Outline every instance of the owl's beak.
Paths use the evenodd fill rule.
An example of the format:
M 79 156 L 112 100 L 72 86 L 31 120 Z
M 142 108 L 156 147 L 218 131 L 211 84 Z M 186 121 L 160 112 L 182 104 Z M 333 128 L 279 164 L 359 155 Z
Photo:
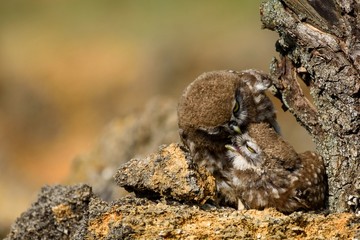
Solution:
M 238 126 L 232 126 L 233 129 L 236 133 L 241 134 L 242 133 L 240 127 Z
M 226 144 L 225 147 L 227 149 L 233 152 L 237 152 L 237 150 L 234 146 L 230 144 Z

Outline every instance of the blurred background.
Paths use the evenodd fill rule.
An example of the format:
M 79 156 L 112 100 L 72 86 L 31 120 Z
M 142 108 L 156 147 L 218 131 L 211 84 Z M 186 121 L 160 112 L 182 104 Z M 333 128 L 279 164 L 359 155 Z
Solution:
M 277 56 L 274 45 L 277 38 L 276 33 L 261 29 L 259 10 L 260 0 L 196 1 L 137 0 L 121 1 L 107 0 L 41 1 L 16 0 L 0 2 L 0 218 L 0 226 L 7 226 L 36 199 L 36 194 L 42 185 L 60 183 L 66 179 L 73 159 L 77 156 L 88 152 L 93 148 L 107 123 L 116 117 L 121 117 L 141 109 L 153 96 L 165 96 L 177 100 L 186 86 L 203 72 L 212 70 L 257 68 L 267 72 L 271 57 Z M 299 152 L 314 148 L 310 138 L 289 113 L 283 113 L 278 101 L 274 100 L 277 105 L 279 122 L 284 136 Z

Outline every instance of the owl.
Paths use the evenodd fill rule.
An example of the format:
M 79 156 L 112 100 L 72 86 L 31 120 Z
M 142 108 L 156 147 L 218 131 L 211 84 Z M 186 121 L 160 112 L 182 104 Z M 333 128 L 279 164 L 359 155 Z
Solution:
M 241 132 L 241 128 L 252 122 L 268 122 L 275 130 L 279 132 L 275 111 L 271 101 L 265 94 L 265 91 L 271 84 L 270 78 L 265 74 L 256 70 L 248 70 L 241 72 L 222 70 L 224 71 L 213 71 L 202 74 L 185 89 L 179 101 L 178 108 L 178 119 L 179 131 L 181 140 L 190 152 L 194 162 L 200 166 L 204 166 L 212 173 L 216 180 L 219 197 L 219 203 L 232 206 L 236 204 L 236 199 L 232 188 L 228 185 L 228 180 L 223 173 L 228 171 L 231 165 L 227 158 L 225 145 L 231 143 L 231 137 Z
M 263 209 L 269 207 L 273 207 L 282 212 L 288 213 L 299 210 L 316 210 L 324 207 L 327 188 L 327 183 L 324 163 L 321 157 L 315 153 L 309 151 L 299 154 L 278 134 L 267 123 L 250 123 L 247 127 L 246 131 L 234 137 L 232 145 L 227 145 L 228 150 L 228 156 L 232 163 L 232 170 L 227 177 L 233 179 L 231 180 L 238 202 L 238 209 Z

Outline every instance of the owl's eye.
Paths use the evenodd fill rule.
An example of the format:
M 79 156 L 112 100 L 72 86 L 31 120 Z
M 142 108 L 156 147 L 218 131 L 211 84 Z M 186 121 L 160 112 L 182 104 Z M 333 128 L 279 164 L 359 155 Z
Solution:
M 246 148 L 252 153 L 256 153 L 256 151 L 246 143 Z
M 237 100 L 233 109 L 233 113 L 237 113 L 240 109 L 240 106 L 238 101 Z

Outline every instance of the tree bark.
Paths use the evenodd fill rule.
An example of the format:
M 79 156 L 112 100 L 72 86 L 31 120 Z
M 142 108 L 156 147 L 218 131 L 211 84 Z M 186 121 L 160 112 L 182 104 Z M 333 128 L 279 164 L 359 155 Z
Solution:
M 317 150 L 326 163 L 329 188 L 329 210 L 336 212 L 354 210 L 359 211 L 359 201 L 348 204 L 349 198 L 360 197 L 360 139 L 359 135 L 360 123 L 360 72 L 360 0 L 268 0 L 261 5 L 261 16 L 264 27 L 277 32 L 280 36 L 275 46 L 280 54 L 280 60 L 273 59 L 271 66 L 271 72 L 276 90 L 276 96 L 282 101 L 284 105 L 308 131 L 312 136 L 317 146 Z M 304 95 L 298 82 L 300 78 L 310 89 L 313 101 L 308 100 Z

